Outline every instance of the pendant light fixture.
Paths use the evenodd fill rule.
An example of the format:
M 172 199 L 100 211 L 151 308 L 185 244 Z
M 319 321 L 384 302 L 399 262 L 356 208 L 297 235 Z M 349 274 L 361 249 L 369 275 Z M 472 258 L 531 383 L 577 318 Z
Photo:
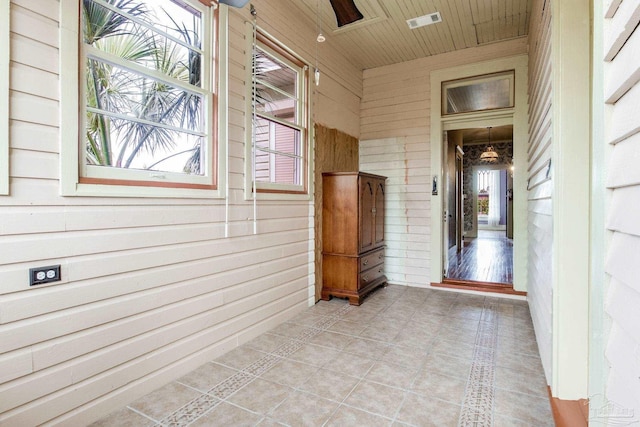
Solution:
M 495 162 L 498 160 L 499 156 L 497 152 L 495 151 L 491 145 L 491 127 L 487 127 L 488 131 L 488 137 L 489 141 L 488 144 L 489 144 L 485 151 L 480 155 L 480 160 L 482 161 L 491 162 Z
M 314 73 L 314 82 L 316 86 L 319 86 L 320 78 L 320 71 L 318 67 L 318 50 L 319 44 L 325 42 L 326 38 L 322 32 L 321 19 L 322 21 L 321 15 L 320 2 L 317 0 L 316 21 L 318 34 L 316 40 L 315 64 Z

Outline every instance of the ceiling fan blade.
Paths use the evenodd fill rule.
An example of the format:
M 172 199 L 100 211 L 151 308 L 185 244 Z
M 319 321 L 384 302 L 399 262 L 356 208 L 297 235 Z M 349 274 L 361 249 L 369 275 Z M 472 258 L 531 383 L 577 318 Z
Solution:
M 353 0 L 329 0 L 335 13 L 337 20 L 338 27 L 341 27 L 359 20 L 363 19 L 363 15 L 358 9 Z

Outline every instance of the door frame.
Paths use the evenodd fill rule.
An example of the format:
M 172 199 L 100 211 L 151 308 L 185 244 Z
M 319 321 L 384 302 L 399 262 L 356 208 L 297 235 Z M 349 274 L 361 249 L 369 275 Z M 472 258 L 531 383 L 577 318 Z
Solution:
M 455 155 L 455 185 L 456 197 L 455 195 L 456 203 L 456 247 L 457 253 L 462 250 L 464 238 L 464 210 L 463 203 L 464 205 L 463 188 L 463 178 L 464 172 L 463 167 L 464 157 L 464 153 L 462 149 L 457 149 Z
M 527 230 L 527 185 L 526 180 L 527 158 L 528 128 L 528 57 L 527 54 L 433 71 L 431 77 L 431 173 L 439 182 L 444 183 L 444 162 L 443 131 L 492 126 L 513 125 L 514 174 L 513 179 L 514 198 L 513 202 L 514 220 L 514 267 L 513 286 L 516 291 L 527 292 L 527 274 L 526 270 L 528 241 Z M 466 78 L 511 70 L 515 71 L 515 95 L 513 108 L 442 116 L 441 109 L 442 83 L 449 80 Z M 444 275 L 444 258 L 442 248 L 444 247 L 443 196 L 442 190 L 438 195 L 431 195 L 431 251 L 430 278 L 432 283 L 441 283 Z

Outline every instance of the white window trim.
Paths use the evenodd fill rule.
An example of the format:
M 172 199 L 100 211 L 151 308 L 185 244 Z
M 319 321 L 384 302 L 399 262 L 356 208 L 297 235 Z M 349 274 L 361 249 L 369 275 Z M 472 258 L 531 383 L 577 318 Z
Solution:
M 80 182 L 80 155 L 80 119 L 78 113 L 81 101 L 78 95 L 81 88 L 78 74 L 80 57 L 79 50 L 80 23 L 78 18 L 80 14 L 80 0 L 60 2 L 60 63 L 65 65 L 60 72 L 60 87 L 61 177 L 61 195 L 66 196 L 130 197 L 187 198 L 223 198 L 226 194 L 226 184 L 228 131 L 227 114 L 228 81 L 227 72 L 228 51 L 227 47 L 228 33 L 228 7 L 223 5 L 219 6 L 217 43 L 218 43 L 218 56 L 209 67 L 216 73 L 207 72 L 211 79 L 218 78 L 217 97 L 217 153 L 210 153 L 208 157 L 217 159 L 217 165 L 210 165 L 210 170 L 217 174 L 217 189 L 207 189 L 148 186 L 144 183 L 133 185 L 89 184 Z M 167 178 L 174 174 L 161 172 L 150 172 L 150 180 Z M 206 113 L 214 110 L 210 96 L 205 109 Z M 213 34 L 205 45 L 204 49 L 212 47 Z M 121 179 L 126 179 L 126 174 L 134 171 L 122 170 Z M 179 179 L 170 181 L 178 183 Z M 211 23 L 213 18 L 212 10 Z
M 9 75 L 10 59 L 10 0 L 0 0 L 0 27 L 3 31 L 0 35 L 0 52 L 5 52 L 0 59 L 0 162 L 0 195 L 9 195 L 9 93 L 9 89 L 10 79 Z
M 310 118 L 312 109 L 312 90 L 311 85 L 308 80 L 305 88 L 303 82 L 298 89 L 300 94 L 305 89 L 306 105 L 302 101 L 298 113 L 302 118 L 303 128 L 288 122 L 287 126 L 302 130 L 302 138 L 304 138 L 304 154 L 302 158 L 302 179 L 306 181 L 306 185 L 291 185 L 260 182 L 256 183 L 259 190 L 255 196 L 259 200 L 310 200 L 313 194 L 313 165 L 311 156 L 313 152 L 313 130 Z M 252 145 L 253 116 L 252 111 L 252 79 L 253 26 L 250 22 L 246 24 L 245 40 L 247 41 L 245 71 L 246 69 L 246 81 L 249 82 L 246 106 L 245 135 L 245 200 L 253 200 L 254 196 L 253 192 Z M 303 71 L 308 70 L 309 65 L 285 45 L 265 31 L 260 29 L 261 33 L 276 43 L 290 54 L 301 60 L 305 64 Z M 280 59 L 291 65 L 289 61 L 276 55 Z M 271 49 L 264 49 L 271 54 Z M 273 120 L 277 122 L 278 118 Z

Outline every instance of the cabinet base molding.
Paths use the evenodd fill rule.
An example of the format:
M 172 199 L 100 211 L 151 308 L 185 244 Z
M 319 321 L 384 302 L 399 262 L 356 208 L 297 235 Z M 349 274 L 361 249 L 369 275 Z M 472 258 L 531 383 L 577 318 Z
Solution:
M 322 290 L 321 297 L 322 300 L 329 301 L 333 296 L 341 298 L 348 298 L 350 306 L 351 305 L 359 306 L 366 295 L 375 289 L 380 286 L 387 287 L 387 278 L 384 276 L 362 288 L 358 291 L 354 291 L 342 289 L 331 288 L 324 286 Z

